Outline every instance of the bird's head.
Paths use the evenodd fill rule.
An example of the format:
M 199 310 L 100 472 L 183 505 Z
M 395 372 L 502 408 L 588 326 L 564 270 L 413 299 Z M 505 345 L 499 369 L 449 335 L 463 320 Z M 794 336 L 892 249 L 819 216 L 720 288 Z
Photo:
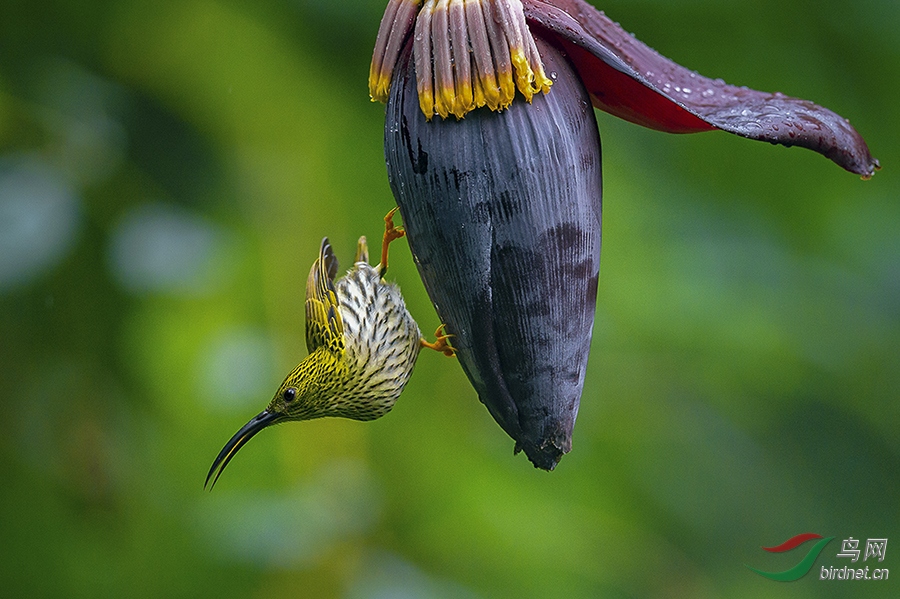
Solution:
M 330 415 L 330 409 L 333 403 L 335 380 L 339 377 L 337 365 L 328 359 L 325 352 L 316 351 L 305 359 L 285 378 L 267 407 L 236 432 L 221 450 L 211 466 L 204 487 L 208 486 L 212 488 L 227 465 L 234 456 L 251 438 L 264 429 L 278 423 L 294 420 L 308 420 Z

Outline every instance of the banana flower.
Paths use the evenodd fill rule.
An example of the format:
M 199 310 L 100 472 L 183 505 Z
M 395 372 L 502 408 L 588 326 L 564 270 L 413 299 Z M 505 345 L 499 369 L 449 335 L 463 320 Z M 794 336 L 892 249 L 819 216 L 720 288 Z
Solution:
M 551 471 L 571 446 L 571 436 L 581 397 L 590 344 L 598 282 L 601 238 L 601 146 L 593 107 L 643 126 L 675 134 L 720 130 L 751 139 L 812 149 L 866 179 L 879 167 L 860 135 L 840 115 L 806 100 L 729 85 L 698 74 L 658 54 L 583 0 L 389 0 L 377 37 L 369 79 L 371 99 L 386 102 L 385 153 L 390 185 L 402 214 L 413 255 L 427 291 L 449 333 L 463 369 L 493 417 L 537 467 Z

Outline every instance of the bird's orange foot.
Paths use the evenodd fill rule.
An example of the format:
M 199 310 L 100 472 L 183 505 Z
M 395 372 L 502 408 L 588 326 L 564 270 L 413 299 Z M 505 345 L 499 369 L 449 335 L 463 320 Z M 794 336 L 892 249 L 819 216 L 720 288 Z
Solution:
M 395 226 L 393 222 L 393 216 L 399 209 L 399 207 L 395 207 L 390 210 L 384 218 L 385 224 L 385 244 L 389 243 L 394 240 L 405 236 L 405 231 L 402 226 Z
M 395 207 L 384 216 L 385 230 L 383 238 L 382 251 L 380 269 L 382 277 L 387 270 L 388 262 L 388 254 L 389 244 L 395 240 L 404 237 L 406 233 L 402 226 L 395 226 L 393 222 L 393 216 L 398 211 L 399 207 Z
M 449 342 L 448 339 L 454 335 L 446 333 L 446 327 L 442 324 L 436 329 L 435 334 L 436 339 L 435 342 L 429 342 L 424 339 L 420 340 L 421 346 L 440 352 L 449 357 L 455 357 L 456 351 Z

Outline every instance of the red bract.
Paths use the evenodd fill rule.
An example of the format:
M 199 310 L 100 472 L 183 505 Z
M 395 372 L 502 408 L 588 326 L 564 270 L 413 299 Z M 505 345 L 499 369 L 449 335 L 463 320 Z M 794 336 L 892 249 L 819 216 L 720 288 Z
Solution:
M 819 152 L 849 171 L 869 178 L 879 166 L 862 138 L 843 117 L 810 101 L 730 85 L 702 76 L 661 55 L 626 32 L 617 24 L 582 0 L 522 0 L 526 17 L 537 35 L 552 40 L 570 56 L 589 92 L 595 107 L 640 125 L 672 133 L 690 133 L 719 129 L 748 138 L 789 146 L 800 146 Z

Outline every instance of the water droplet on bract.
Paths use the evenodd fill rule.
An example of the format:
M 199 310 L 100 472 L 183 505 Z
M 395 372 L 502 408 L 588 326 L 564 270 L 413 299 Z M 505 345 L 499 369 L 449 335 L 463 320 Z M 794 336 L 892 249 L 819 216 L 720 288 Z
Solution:
M 713 81 L 713 85 L 717 87 L 723 87 L 725 84 L 724 80 L 720 78 L 718 78 Z
M 684 94 L 688 94 L 692 93 L 692 90 L 689 88 L 683 88 L 682 91 Z

